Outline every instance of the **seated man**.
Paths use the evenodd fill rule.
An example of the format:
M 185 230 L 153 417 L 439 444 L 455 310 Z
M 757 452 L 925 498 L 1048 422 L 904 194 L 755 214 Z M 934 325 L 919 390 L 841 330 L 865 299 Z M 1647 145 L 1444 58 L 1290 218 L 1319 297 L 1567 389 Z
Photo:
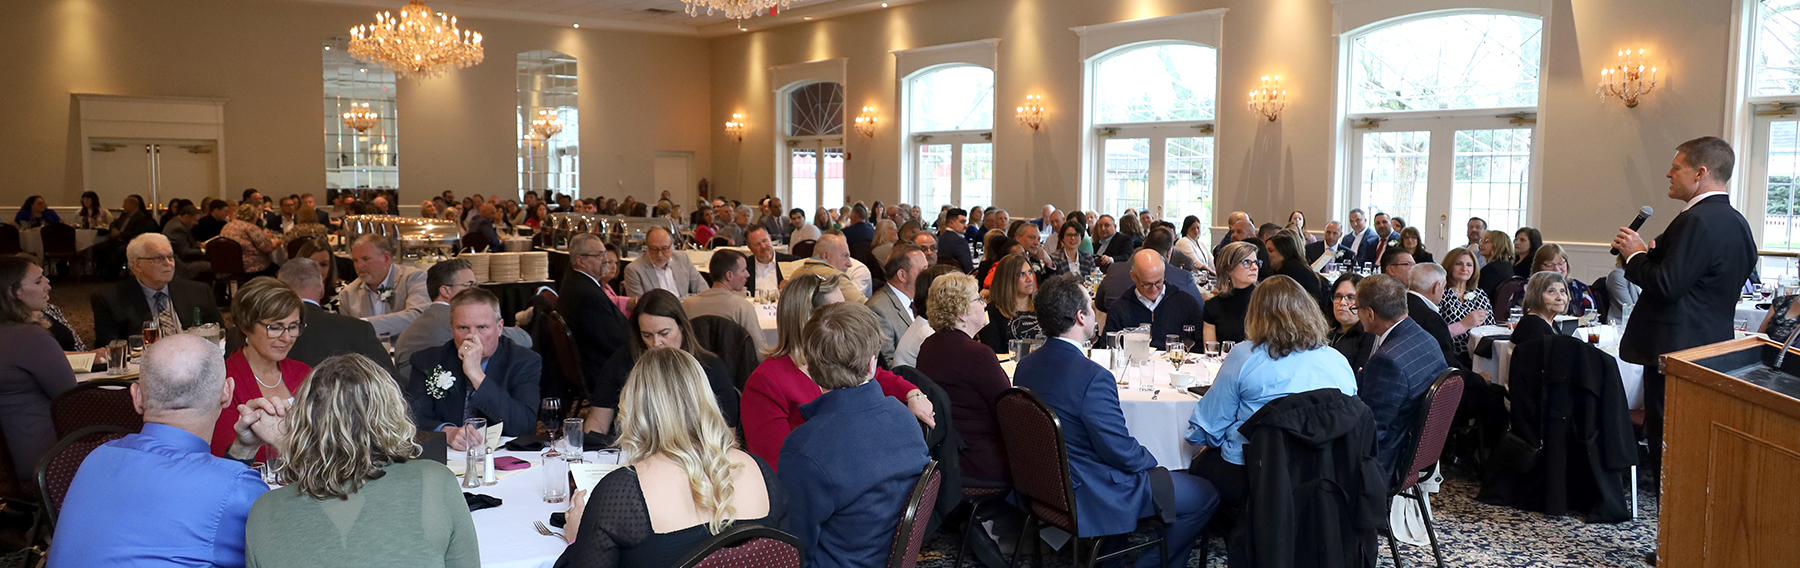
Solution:
M 757 351 L 760 352 L 768 348 L 760 326 L 757 308 L 744 295 L 745 285 L 751 276 L 746 266 L 749 257 L 735 250 L 722 248 L 714 251 L 709 266 L 709 272 L 713 278 L 713 286 L 707 290 L 682 300 L 682 306 L 688 317 L 717 316 L 733 321 L 749 335 Z
M 916 420 L 904 405 L 885 395 L 874 377 L 880 337 L 874 313 L 862 304 L 843 302 L 819 308 L 804 327 L 801 344 L 809 376 L 824 393 L 799 408 L 807 421 L 789 433 L 781 447 L 779 476 L 790 497 L 787 530 L 801 541 L 806 552 L 805 565 L 817 568 L 884 566 L 911 491 L 930 459 Z
M 426 279 L 432 302 L 419 311 L 417 316 L 394 340 L 394 358 L 398 372 L 395 377 L 403 383 L 411 376 L 411 357 L 418 352 L 445 344 L 452 339 L 450 299 L 464 290 L 478 287 L 472 268 L 466 259 L 450 259 L 439 262 L 426 271 Z M 502 335 L 522 347 L 529 349 L 534 346 L 530 334 L 519 328 L 507 326 L 502 329 Z
M 655 226 L 648 230 L 645 239 L 645 253 L 625 266 L 623 284 L 626 296 L 639 297 L 651 290 L 659 288 L 669 290 L 679 299 L 703 291 L 706 287 L 706 282 L 693 265 L 688 255 L 675 251 L 673 238 L 665 227 Z
M 380 235 L 366 234 L 356 238 L 351 247 L 351 255 L 358 278 L 345 287 L 339 296 L 339 313 L 365 320 L 372 324 L 379 336 L 399 335 L 425 306 L 430 303 L 424 271 L 396 264 L 397 248 L 393 241 Z
M 1358 375 L 1358 395 L 1372 411 L 1377 431 L 1377 460 L 1390 480 L 1394 478 L 1402 449 L 1415 442 L 1410 435 L 1417 422 L 1420 400 L 1437 376 L 1448 367 L 1435 339 L 1408 316 L 1406 287 L 1395 278 L 1385 275 L 1374 275 L 1362 280 L 1358 287 L 1358 315 L 1367 332 L 1377 336 L 1376 349 Z
M 1164 286 L 1183 292 L 1196 299 L 1203 298 L 1191 273 L 1177 267 L 1168 261 L 1175 242 L 1174 232 L 1163 227 L 1151 231 L 1138 250 L 1153 250 L 1165 259 L 1164 277 L 1167 281 Z M 1100 286 L 1100 295 L 1095 303 L 1096 307 L 1103 311 L 1110 309 L 1111 302 L 1128 296 L 1134 285 L 1130 273 L 1133 262 L 1117 262 L 1108 268 Z
M 745 288 L 757 294 L 768 291 L 778 291 L 784 279 L 779 263 L 800 260 L 797 256 L 775 251 L 771 234 L 764 226 L 752 226 L 747 234 L 748 246 L 751 253 L 751 259 L 747 268 L 751 277 L 746 281 Z
M 929 266 L 926 254 L 916 246 L 902 243 L 893 247 L 883 267 L 886 281 L 866 303 L 877 315 L 882 335 L 881 359 L 886 368 L 894 368 L 896 349 L 900 339 L 913 324 L 915 285 L 920 276 Z
M 125 248 L 131 277 L 111 285 L 92 295 L 90 302 L 94 317 L 96 346 L 104 346 L 115 338 L 120 340 L 142 333 L 144 322 L 157 322 L 164 336 L 178 334 L 190 327 L 206 323 L 222 323 L 223 319 L 211 290 L 207 285 L 176 277 L 176 257 L 169 239 L 164 234 L 151 232 L 134 237 Z
M 485 417 L 489 425 L 504 424 L 503 435 L 520 436 L 535 432 L 541 368 L 541 359 L 536 353 L 501 336 L 501 308 L 497 297 L 482 288 L 471 288 L 458 293 L 451 301 L 453 339 L 445 344 L 418 352 L 411 357 L 412 372 L 407 391 L 415 424 L 419 429 L 444 431 L 453 449 L 465 450 L 469 439 L 480 439 L 478 433 L 465 432 L 462 425 L 468 418 Z
M 311 258 L 294 258 L 284 264 L 278 273 L 278 278 L 296 292 L 302 301 L 302 320 L 307 330 L 295 339 L 288 356 L 311 367 L 316 366 L 328 357 L 344 353 L 359 353 L 393 374 L 393 358 L 384 347 L 368 322 L 324 310 L 319 303 L 325 291 L 322 276 L 322 268 Z M 407 375 L 392 375 L 399 378 Z
M 67 567 L 164 565 L 237 567 L 245 565 L 245 524 L 253 502 L 269 488 L 257 471 L 246 465 L 264 442 L 278 439 L 279 420 L 264 412 L 286 407 L 286 402 L 260 398 L 238 408 L 243 417 L 236 426 L 240 438 L 227 450 L 228 459 L 212 456 L 208 445 L 222 408 L 232 400 L 233 384 L 227 381 L 222 353 L 214 344 L 196 335 L 167 336 L 144 350 L 140 379 L 129 388 L 133 403 L 145 421 L 142 431 L 97 447 L 86 457 L 72 482 L 61 507 L 55 546 L 50 549 L 49 566 Z
M 1075 490 L 1077 522 L 1082 537 L 1120 535 L 1134 531 L 1140 519 L 1159 513 L 1152 491 L 1151 470 L 1159 468 L 1154 457 L 1127 430 L 1113 374 L 1084 356 L 1083 349 L 1097 334 L 1094 306 L 1083 284 L 1074 275 L 1058 275 L 1041 284 L 1035 301 L 1040 327 L 1050 340 L 1017 363 L 1015 385 L 1032 391 L 1055 411 L 1063 428 L 1071 475 Z M 1210 482 L 1184 473 L 1171 473 L 1174 511 L 1160 511 L 1164 517 L 1175 516 L 1167 535 L 1168 567 L 1187 567 L 1192 545 L 1219 503 L 1219 494 Z M 1154 553 L 1140 554 L 1136 566 L 1147 568 L 1158 564 Z
M 1486 311 L 1475 311 L 1460 321 L 1448 324 L 1440 314 L 1438 303 L 1443 298 L 1446 285 L 1446 271 L 1437 263 L 1421 263 L 1410 268 L 1406 282 L 1409 288 L 1407 298 L 1408 316 L 1430 334 L 1437 343 L 1445 358 L 1446 364 L 1452 366 L 1457 365 L 1459 360 L 1453 349 L 1452 338 L 1485 321 Z
M 1151 346 L 1163 350 L 1167 335 L 1183 335 L 1185 326 L 1192 326 L 1196 331 L 1204 328 L 1203 301 L 1165 285 L 1166 263 L 1156 251 L 1144 250 L 1134 254 L 1130 274 L 1136 291 L 1114 301 L 1106 312 L 1108 316 L 1105 331 L 1109 333 L 1150 323 Z
M 210 271 L 211 265 L 199 243 L 194 239 L 193 228 L 200 216 L 198 209 L 191 205 L 184 205 L 169 220 L 164 226 L 162 232 L 169 240 L 177 259 L 177 274 L 183 278 L 191 279 L 202 273 Z

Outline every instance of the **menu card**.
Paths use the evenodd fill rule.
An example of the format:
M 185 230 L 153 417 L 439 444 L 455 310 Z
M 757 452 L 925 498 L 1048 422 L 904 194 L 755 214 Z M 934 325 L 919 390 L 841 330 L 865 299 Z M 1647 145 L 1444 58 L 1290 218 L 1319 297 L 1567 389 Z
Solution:
M 622 464 L 570 463 L 570 474 L 577 490 L 586 491 L 591 491 L 601 479 L 613 471 L 625 465 Z

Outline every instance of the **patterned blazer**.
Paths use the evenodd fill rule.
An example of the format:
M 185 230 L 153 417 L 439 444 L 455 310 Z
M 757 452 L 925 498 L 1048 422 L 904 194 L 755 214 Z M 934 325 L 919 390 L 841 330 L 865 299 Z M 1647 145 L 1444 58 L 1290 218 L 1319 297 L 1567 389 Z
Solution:
M 1373 413 L 1377 431 L 1377 460 L 1391 480 L 1394 476 L 1401 449 L 1414 442 L 1410 433 L 1416 425 L 1422 396 L 1439 374 L 1448 368 L 1437 340 L 1409 317 L 1398 322 L 1379 345 L 1358 375 L 1358 395 Z

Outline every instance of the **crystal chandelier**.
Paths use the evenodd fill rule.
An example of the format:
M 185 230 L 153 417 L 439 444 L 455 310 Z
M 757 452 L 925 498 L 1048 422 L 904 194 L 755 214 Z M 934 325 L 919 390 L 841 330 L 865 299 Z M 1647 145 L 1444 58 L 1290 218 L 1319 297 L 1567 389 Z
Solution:
M 370 109 L 368 103 L 351 103 L 351 112 L 347 112 L 342 115 L 343 124 L 347 127 L 355 130 L 359 133 L 363 133 L 378 124 L 379 115 Z
M 687 13 L 691 16 L 698 16 L 703 7 L 707 16 L 711 16 L 715 11 L 721 12 L 728 18 L 739 20 L 746 19 L 787 8 L 791 0 L 682 0 L 687 6 Z
M 555 111 L 547 109 L 541 109 L 537 111 L 537 118 L 531 121 L 531 129 L 541 139 L 547 139 L 563 131 L 563 126 Z
M 351 31 L 350 54 L 358 59 L 388 68 L 403 78 L 423 78 L 440 76 L 451 70 L 475 65 L 483 60 L 482 35 L 475 32 L 458 29 L 456 17 L 433 11 L 419 0 L 412 0 L 401 10 L 398 18 L 387 12 L 377 14 L 377 23 L 354 27 Z

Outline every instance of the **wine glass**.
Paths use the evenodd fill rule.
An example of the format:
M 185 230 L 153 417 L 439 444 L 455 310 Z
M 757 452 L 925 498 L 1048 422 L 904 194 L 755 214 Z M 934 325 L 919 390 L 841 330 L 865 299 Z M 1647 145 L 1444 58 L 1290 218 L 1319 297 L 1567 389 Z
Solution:
M 1170 334 L 1166 338 L 1166 342 L 1165 346 L 1166 350 L 1165 355 L 1173 367 L 1175 371 L 1179 371 L 1182 365 L 1186 363 L 1186 359 L 1188 354 L 1185 346 L 1178 335 Z
M 1196 328 L 1192 325 L 1184 325 L 1182 328 L 1185 339 L 1183 343 L 1184 348 L 1191 349 L 1197 342 L 1195 334 Z

